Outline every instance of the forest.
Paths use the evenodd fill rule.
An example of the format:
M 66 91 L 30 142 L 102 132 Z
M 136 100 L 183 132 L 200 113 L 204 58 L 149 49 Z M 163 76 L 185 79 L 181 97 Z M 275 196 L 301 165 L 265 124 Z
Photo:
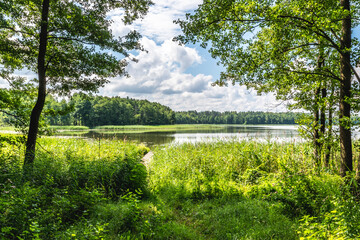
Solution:
M 182 111 L 175 113 L 176 123 L 179 124 L 296 124 L 296 121 L 301 118 L 301 116 L 305 114 L 300 113 L 288 112 L 284 113 L 264 112 L 239 112 L 231 111 L 233 112 L 226 111 L 228 112 L 205 111 L 201 112 L 193 111 Z
M 169 108 L 158 103 L 150 102 L 146 100 L 137 100 L 128 98 L 93 96 L 87 96 L 79 94 L 75 94 L 70 101 L 57 101 L 53 98 L 49 98 L 45 106 L 45 110 L 48 114 L 45 115 L 46 122 L 50 125 L 57 126 L 84 126 L 91 127 L 109 125 L 157 125 L 180 124 L 294 124 L 303 114 L 290 112 L 284 113 L 260 112 L 226 112 L 206 111 L 202 112 L 192 111 L 175 112 Z
M 160 125 L 175 124 L 175 113 L 170 108 L 163 105 L 145 100 L 137 100 L 133 99 L 116 97 L 90 96 L 86 96 L 78 94 L 73 96 L 69 102 L 64 101 L 57 101 L 53 98 L 45 105 L 45 111 L 48 110 L 49 112 L 58 113 L 63 110 L 63 114 L 46 115 L 46 122 L 51 125 L 63 125 L 86 126 L 91 127 L 109 125 Z

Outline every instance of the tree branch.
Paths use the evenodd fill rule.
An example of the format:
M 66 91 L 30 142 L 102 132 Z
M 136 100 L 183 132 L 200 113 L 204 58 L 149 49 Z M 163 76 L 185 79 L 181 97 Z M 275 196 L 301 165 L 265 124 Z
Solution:
M 295 73 L 307 75 L 315 75 L 325 77 L 336 79 L 336 80 L 340 80 L 340 78 L 335 75 L 329 75 L 319 72 L 313 72 L 299 71 L 288 69 L 282 68 L 278 68 L 284 71 Z
M 16 28 L 5 26 L 0 26 L 0 29 L 6 29 L 11 30 L 11 31 L 16 33 L 20 33 L 31 36 L 35 36 L 36 35 L 30 34 L 30 33 L 18 30 L 14 29 Z
M 82 43 L 88 45 L 93 45 L 94 43 L 87 42 L 79 39 L 67 37 L 60 37 L 52 36 L 47 38 L 50 40 L 53 39 L 58 39 L 68 41 L 74 41 Z
M 24 121 L 18 116 L 2 109 L 0 109 L 0 112 L 2 112 L 6 114 L 15 118 L 23 124 L 25 125 L 28 124 Z

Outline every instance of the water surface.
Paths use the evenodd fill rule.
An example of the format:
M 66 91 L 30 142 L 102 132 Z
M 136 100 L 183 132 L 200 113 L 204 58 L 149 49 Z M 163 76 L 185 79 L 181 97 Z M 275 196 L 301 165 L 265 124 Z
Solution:
M 163 131 L 143 131 L 126 133 L 122 132 L 99 130 L 92 130 L 87 132 L 77 133 L 75 132 L 59 133 L 59 135 L 66 136 L 75 136 L 91 138 L 109 138 L 124 139 L 130 141 L 135 141 L 143 143 L 149 146 L 160 145 L 172 143 L 176 143 L 212 141 L 223 140 L 221 141 L 236 140 L 243 140 L 254 139 L 268 141 L 290 141 L 299 138 L 296 125 L 221 125 L 221 127 L 205 129 L 194 129 Z

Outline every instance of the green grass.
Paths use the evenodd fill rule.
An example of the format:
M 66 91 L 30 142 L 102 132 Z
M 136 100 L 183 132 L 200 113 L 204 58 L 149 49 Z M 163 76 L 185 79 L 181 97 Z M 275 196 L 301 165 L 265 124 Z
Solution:
M 15 131 L 15 128 L 11 126 L 0 126 L 0 131 Z
M 99 126 L 94 128 L 97 130 L 116 130 L 117 132 L 121 131 L 125 132 L 132 131 L 165 131 L 186 130 L 196 130 L 203 129 L 201 130 L 212 129 L 219 129 L 224 128 L 224 125 L 219 125 L 197 124 L 179 124 L 177 125 L 158 125 L 154 126 L 148 125 L 133 125 L 115 126 L 111 125 L 105 126 Z
M 331 236 L 338 233 L 338 237 L 360 236 L 360 225 L 356 222 L 360 221 L 360 209 L 358 205 L 354 208 L 353 199 L 342 179 L 332 171 L 314 169 L 314 163 L 311 157 L 313 150 L 307 143 L 279 143 L 273 142 L 263 143 L 247 141 L 241 142 L 222 142 L 174 145 L 156 149 L 154 158 L 149 167 L 149 187 L 171 213 L 169 218 L 175 223 L 189 227 L 197 233 L 197 238 L 210 239 L 296 239 L 300 237 L 321 236 Z M 332 164 L 335 170 L 339 166 Z M 310 221 L 307 216 L 313 217 Z M 326 220 L 330 218 L 335 221 Z
M 188 196 L 200 197 L 209 196 L 213 196 L 236 193 L 241 193 L 246 191 L 247 184 L 238 184 L 244 182 L 255 182 L 261 177 L 273 176 L 271 174 L 284 172 L 287 167 L 297 172 L 305 170 L 311 171 L 313 164 L 310 155 L 312 152 L 309 146 L 304 144 L 285 144 L 273 142 L 271 143 L 261 143 L 253 141 L 244 141 L 240 142 L 222 142 L 175 145 L 168 146 L 165 150 L 160 148 L 155 152 L 154 160 L 149 169 L 150 177 L 150 183 L 153 189 L 159 192 L 174 190 L 176 194 L 182 193 Z
M 112 125 L 102 126 L 98 126 L 93 129 L 91 129 L 85 126 L 51 126 L 50 128 L 56 131 L 56 135 L 79 135 L 88 133 L 89 131 L 93 131 L 100 132 L 105 134 L 128 133 L 134 133 L 157 132 L 163 132 L 185 130 L 207 130 L 220 129 L 224 128 L 224 125 L 209 125 L 195 124 L 191 125 L 184 124 L 182 125 L 160 125 L 156 126 L 144 125 L 132 125 L 116 126 Z
M 81 139 L 70 139 L 42 138 L 38 140 L 36 159 L 31 173 L 25 179 L 22 175 L 22 165 L 24 146 L 20 144 L 14 145 L 3 140 L 0 155 L 0 227 L 0 239 L 20 238 L 29 239 L 55 239 L 64 234 L 75 225 L 87 218 L 93 207 L 104 201 L 114 201 L 128 192 L 142 191 L 146 195 L 147 187 L 146 179 L 147 175 L 145 167 L 140 162 L 143 155 L 149 150 L 145 147 L 119 141 L 93 141 Z
M 60 131 L 77 131 L 81 130 L 82 131 L 89 130 L 89 127 L 85 126 L 50 126 L 50 129 Z
M 315 169 L 311 155 L 314 151 L 308 143 L 278 143 L 272 142 L 262 143 L 249 141 L 233 142 L 219 142 L 173 145 L 154 149 L 154 158 L 149 162 L 147 169 L 141 163 L 141 158 L 149 149 L 141 145 L 114 140 L 88 140 L 82 139 L 40 138 L 32 174 L 24 178 L 22 174 L 22 163 L 24 147 L 21 142 L 12 137 L 7 141 L 4 135 L 0 150 L 0 239 L 206 239 L 306 239 L 358 239 L 360 235 L 360 205 L 354 195 L 354 190 L 337 175 L 338 164 L 332 164 L 331 169 Z

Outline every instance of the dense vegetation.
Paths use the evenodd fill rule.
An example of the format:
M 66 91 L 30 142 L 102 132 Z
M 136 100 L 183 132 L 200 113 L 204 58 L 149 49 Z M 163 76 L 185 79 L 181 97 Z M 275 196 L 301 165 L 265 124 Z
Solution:
M 75 1 L 30 0 L 25 2 L 16 0 L 2 0 L 0 4 L 0 78 L 9 83 L 9 89 L 0 89 L 0 110 L 15 117 L 22 126 L 27 128 L 25 164 L 30 172 L 36 153 L 36 144 L 42 113 L 47 95 L 51 93 L 57 96 L 64 96 L 77 91 L 82 92 L 95 92 L 113 77 L 127 75 L 125 68 L 129 61 L 137 61 L 129 55 L 132 50 L 143 50 L 140 41 L 141 35 L 135 30 L 129 31 L 121 36 L 115 36 L 111 28 L 113 22 L 109 15 L 113 10 L 122 12 L 120 19 L 124 25 L 130 25 L 136 20 L 145 16 L 149 8 L 153 3 L 149 0 L 125 0 L 113 1 L 101 0 Z M 22 76 L 18 73 L 25 70 L 32 73 Z M 33 78 L 33 73 L 38 76 Z
M 99 142 L 76 139 L 64 139 L 46 138 L 39 140 L 38 151 L 31 175 L 24 178 L 22 168 L 24 147 L 22 138 L 2 136 L 1 140 L 0 159 L 0 239 L 99 239 L 102 233 L 103 225 L 87 222 L 89 216 L 96 205 L 112 200 L 116 201 L 119 197 L 142 191 L 145 195 L 147 190 L 146 175 L 146 169 L 140 162 L 141 157 L 148 151 L 146 147 L 124 142 L 108 141 Z M 79 236 L 72 233 L 80 230 L 84 232 Z
M 344 178 L 354 170 L 353 162 L 352 125 L 350 120 L 359 109 L 358 105 L 360 76 L 356 70 L 360 43 L 352 30 L 358 28 L 359 24 L 360 5 L 354 0 L 331 0 L 327 1 L 311 0 L 300 0 L 260 1 L 256 0 L 224 1 L 208 0 L 199 5 L 197 9 L 187 14 L 185 18 L 181 18 L 176 21 L 182 29 L 183 34 L 175 38 L 183 44 L 192 43 L 197 43 L 208 50 L 211 54 L 224 68 L 215 84 L 221 86 L 229 84 L 240 84 L 256 90 L 258 94 L 271 92 L 280 100 L 288 102 L 290 109 L 301 109 L 311 112 L 307 126 L 311 126 L 315 151 L 314 155 L 318 165 L 322 161 L 327 162 L 328 157 L 322 158 L 329 148 L 328 142 L 332 140 L 332 130 L 333 116 L 337 116 L 339 120 L 338 131 L 341 153 L 341 174 Z
M 296 120 L 302 115 L 298 113 L 289 112 L 285 113 L 261 112 L 226 112 L 206 111 L 202 112 L 192 111 L 184 111 L 180 112 L 176 112 L 176 123 L 179 124 L 295 124 Z
M 301 117 L 301 114 L 289 112 L 285 113 L 259 112 L 227 112 L 205 111 L 204 112 L 190 111 L 175 112 L 169 108 L 158 103 L 127 98 L 94 96 L 87 96 L 79 94 L 75 94 L 68 103 L 64 100 L 58 101 L 52 98 L 49 99 L 45 108 L 47 122 L 51 125 L 58 125 L 62 126 L 67 125 L 95 127 L 95 126 L 114 125 L 157 125 L 180 124 L 295 124 L 296 120 Z
M 359 204 L 360 162 L 358 145 L 352 143 L 352 116 L 358 111 L 360 78 L 355 68 L 358 61 L 359 41 L 352 36 L 352 30 L 359 26 L 360 5 L 350 0 L 320 1 L 316 0 L 270 1 L 205 1 L 178 22 L 185 34 L 176 38 L 183 43 L 200 43 L 204 48 L 211 43 L 210 52 L 225 68 L 216 84 L 221 85 L 240 83 L 261 92 L 274 92 L 277 99 L 290 102 L 290 109 L 301 109 L 312 113 L 301 119 L 302 129 L 312 140 L 305 143 L 220 142 L 195 144 L 172 145 L 154 149 L 154 159 L 141 164 L 141 158 L 150 149 L 127 142 L 97 140 L 43 138 L 38 141 L 39 126 L 46 120 L 55 125 L 77 125 L 91 127 L 102 125 L 173 124 L 177 119 L 186 123 L 278 123 L 291 120 L 280 115 L 206 112 L 198 114 L 194 112 L 180 113 L 176 116 L 172 110 L 159 104 L 122 98 L 91 97 L 75 94 L 69 103 L 49 98 L 48 106 L 44 107 L 47 95 L 69 96 L 76 92 L 95 92 L 113 77 L 126 75 L 125 67 L 133 50 L 143 50 L 139 42 L 141 35 L 134 30 L 117 39 L 112 33 L 109 12 L 121 9 L 123 24 L 130 24 L 145 15 L 152 2 L 148 0 L 34 1 L 5 0 L 0 2 L 0 77 L 9 83 L 9 89 L 0 89 L 0 110 L 12 118 L 14 126 L 21 127 L 26 136 L 0 136 L 0 239 L 268 239 L 360 239 L 360 209 Z M 38 74 L 36 79 L 19 75 L 24 69 Z M 44 119 L 43 110 L 47 113 L 48 119 Z
M 90 127 L 108 125 L 158 125 L 175 124 L 175 113 L 170 108 L 163 105 L 145 100 L 139 100 L 127 98 L 95 96 L 87 96 L 80 94 L 75 94 L 68 103 L 64 100 L 58 102 L 54 99 L 49 99 L 48 103 L 45 111 L 50 112 L 58 113 L 62 110 L 68 109 L 69 105 L 73 108 L 71 112 L 64 114 L 56 115 L 48 115 L 47 120 L 50 125 L 80 125 Z
M 37 156 L 33 166 L 33 175 L 25 179 L 21 172 L 24 150 L 23 139 L 15 136 L 2 136 L 0 152 L 0 238 L 5 239 L 297 239 L 301 237 L 305 239 L 356 239 L 360 237 L 360 209 L 356 192 L 338 175 L 339 163 L 333 160 L 330 169 L 315 168 L 312 156 L 313 147 L 307 143 L 296 143 L 222 142 L 176 145 L 154 149 L 154 158 L 146 163 L 147 169 L 141 164 L 140 159 L 149 149 L 128 142 L 100 140 L 41 138 Z M 334 159 L 338 158 L 338 152 L 333 152 Z

